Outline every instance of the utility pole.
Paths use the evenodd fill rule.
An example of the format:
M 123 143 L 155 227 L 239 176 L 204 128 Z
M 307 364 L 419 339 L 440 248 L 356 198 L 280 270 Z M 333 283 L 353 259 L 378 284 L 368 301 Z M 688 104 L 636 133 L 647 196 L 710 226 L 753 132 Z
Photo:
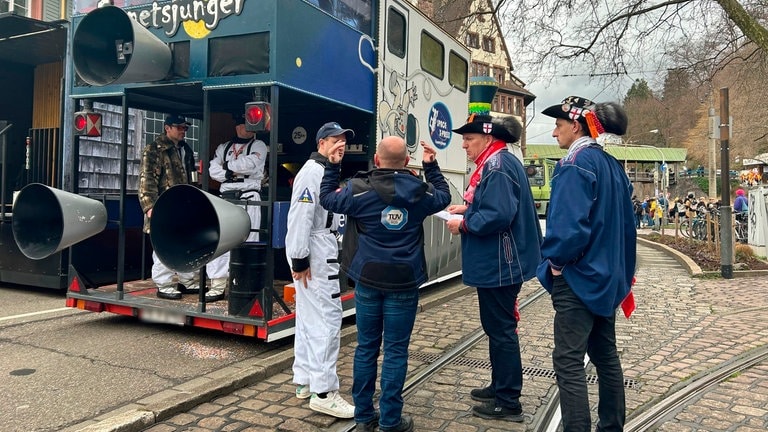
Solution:
M 734 255 L 732 209 L 730 199 L 729 168 L 729 141 L 730 133 L 729 96 L 728 87 L 720 88 L 720 146 L 721 168 L 721 195 L 720 222 L 721 246 L 721 276 L 726 279 L 733 279 L 733 259 Z

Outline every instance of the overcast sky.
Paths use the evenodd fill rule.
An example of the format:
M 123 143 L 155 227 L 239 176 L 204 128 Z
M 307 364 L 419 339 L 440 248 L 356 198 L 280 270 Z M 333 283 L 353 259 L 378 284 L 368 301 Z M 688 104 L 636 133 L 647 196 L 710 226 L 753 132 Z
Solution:
M 558 104 L 568 96 L 579 96 L 588 98 L 596 102 L 603 102 L 614 101 L 620 103 L 634 80 L 626 77 L 620 80 L 615 80 L 611 83 L 587 82 L 587 78 L 581 77 L 555 78 L 548 83 L 542 82 L 527 82 L 523 73 L 515 74 L 527 84 L 526 88 L 537 97 L 528 107 L 527 114 L 527 143 L 534 144 L 556 144 L 556 140 L 551 135 L 554 125 L 554 119 L 540 114 L 548 106 Z

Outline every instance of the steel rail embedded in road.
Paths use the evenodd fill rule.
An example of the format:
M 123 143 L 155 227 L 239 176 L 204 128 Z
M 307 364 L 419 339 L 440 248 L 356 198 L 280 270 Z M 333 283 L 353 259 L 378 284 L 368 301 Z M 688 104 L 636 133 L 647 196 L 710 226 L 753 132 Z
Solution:
M 476 345 L 485 335 L 482 326 L 471 333 L 456 345 L 447 351 L 439 358 L 422 369 L 414 373 L 406 380 L 403 390 L 403 397 L 405 397 L 417 389 L 436 373 L 440 371 L 454 360 Z M 521 310 L 540 298 L 547 291 L 541 288 L 521 302 L 519 306 Z M 333 429 L 334 432 L 349 432 L 354 430 L 356 424 L 354 420 L 346 420 Z
M 717 368 L 703 372 L 704 376 L 698 379 L 681 389 L 664 398 L 658 403 L 631 419 L 625 426 L 625 432 L 642 432 L 652 430 L 664 422 L 667 415 L 685 406 L 691 401 L 707 391 L 712 387 L 724 381 L 735 373 L 748 369 L 768 359 L 768 345 L 754 350 L 742 356 L 727 362 Z

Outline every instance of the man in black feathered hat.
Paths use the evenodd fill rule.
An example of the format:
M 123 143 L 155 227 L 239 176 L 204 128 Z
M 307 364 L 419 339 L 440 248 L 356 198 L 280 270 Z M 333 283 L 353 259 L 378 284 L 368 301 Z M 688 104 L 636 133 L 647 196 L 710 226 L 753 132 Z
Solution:
M 541 250 L 543 258 L 536 274 L 543 286 L 550 292 L 555 310 L 553 364 L 557 377 L 564 430 L 591 430 L 591 412 L 583 361 L 587 351 L 596 368 L 599 382 L 598 431 L 622 431 L 625 423 L 625 400 L 622 370 L 616 347 L 615 322 L 616 309 L 621 306 L 628 318 L 635 306 L 631 291 L 636 259 L 636 223 L 632 201 L 633 187 L 620 163 L 599 145 L 597 140 L 605 133 L 624 135 L 627 127 L 627 115 L 617 103 L 595 103 L 585 98 L 570 96 L 557 105 L 546 108 L 542 114 L 555 118 L 555 125 L 552 135 L 568 153 L 556 166 L 552 179 L 545 238 Z
M 507 144 L 517 142 L 523 129 L 514 116 L 499 120 L 486 115 L 473 114 L 465 125 L 453 131 L 462 135 L 462 146 L 476 166 L 464 195 L 465 204 L 448 206 L 448 212 L 463 215 L 463 219 L 452 219 L 447 222 L 447 228 L 454 235 L 461 235 L 462 247 L 462 275 L 464 284 L 477 287 L 481 324 L 489 339 L 489 356 L 492 366 L 491 382 L 487 387 L 473 389 L 470 393 L 472 399 L 483 403 L 472 408 L 473 415 L 483 418 L 519 422 L 524 421 L 520 399 L 523 384 L 521 359 L 517 331 L 517 299 L 523 282 L 532 278 L 540 259 L 541 232 L 531 191 L 522 162 L 508 151 Z
M 588 99 L 576 96 L 569 96 L 560 104 L 551 106 L 542 111 L 544 115 L 565 121 L 558 123 L 553 133 L 561 148 L 567 149 L 574 140 L 582 135 L 589 136 L 597 140 L 604 133 L 619 135 L 625 135 L 627 127 L 627 116 L 623 108 L 614 102 L 602 103 L 595 103 Z M 564 125 L 568 127 L 559 127 Z

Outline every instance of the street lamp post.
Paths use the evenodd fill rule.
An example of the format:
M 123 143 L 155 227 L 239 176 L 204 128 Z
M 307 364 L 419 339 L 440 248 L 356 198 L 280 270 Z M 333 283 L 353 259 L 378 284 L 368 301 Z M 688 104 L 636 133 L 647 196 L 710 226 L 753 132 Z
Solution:
M 632 143 L 632 140 L 636 138 L 645 134 L 657 134 L 661 132 L 657 129 L 653 129 L 649 131 L 643 132 L 638 134 L 622 140 L 624 144 L 625 154 L 625 160 L 624 162 L 625 172 L 629 173 L 628 165 L 628 161 L 627 146 L 640 147 L 644 145 L 636 145 Z

